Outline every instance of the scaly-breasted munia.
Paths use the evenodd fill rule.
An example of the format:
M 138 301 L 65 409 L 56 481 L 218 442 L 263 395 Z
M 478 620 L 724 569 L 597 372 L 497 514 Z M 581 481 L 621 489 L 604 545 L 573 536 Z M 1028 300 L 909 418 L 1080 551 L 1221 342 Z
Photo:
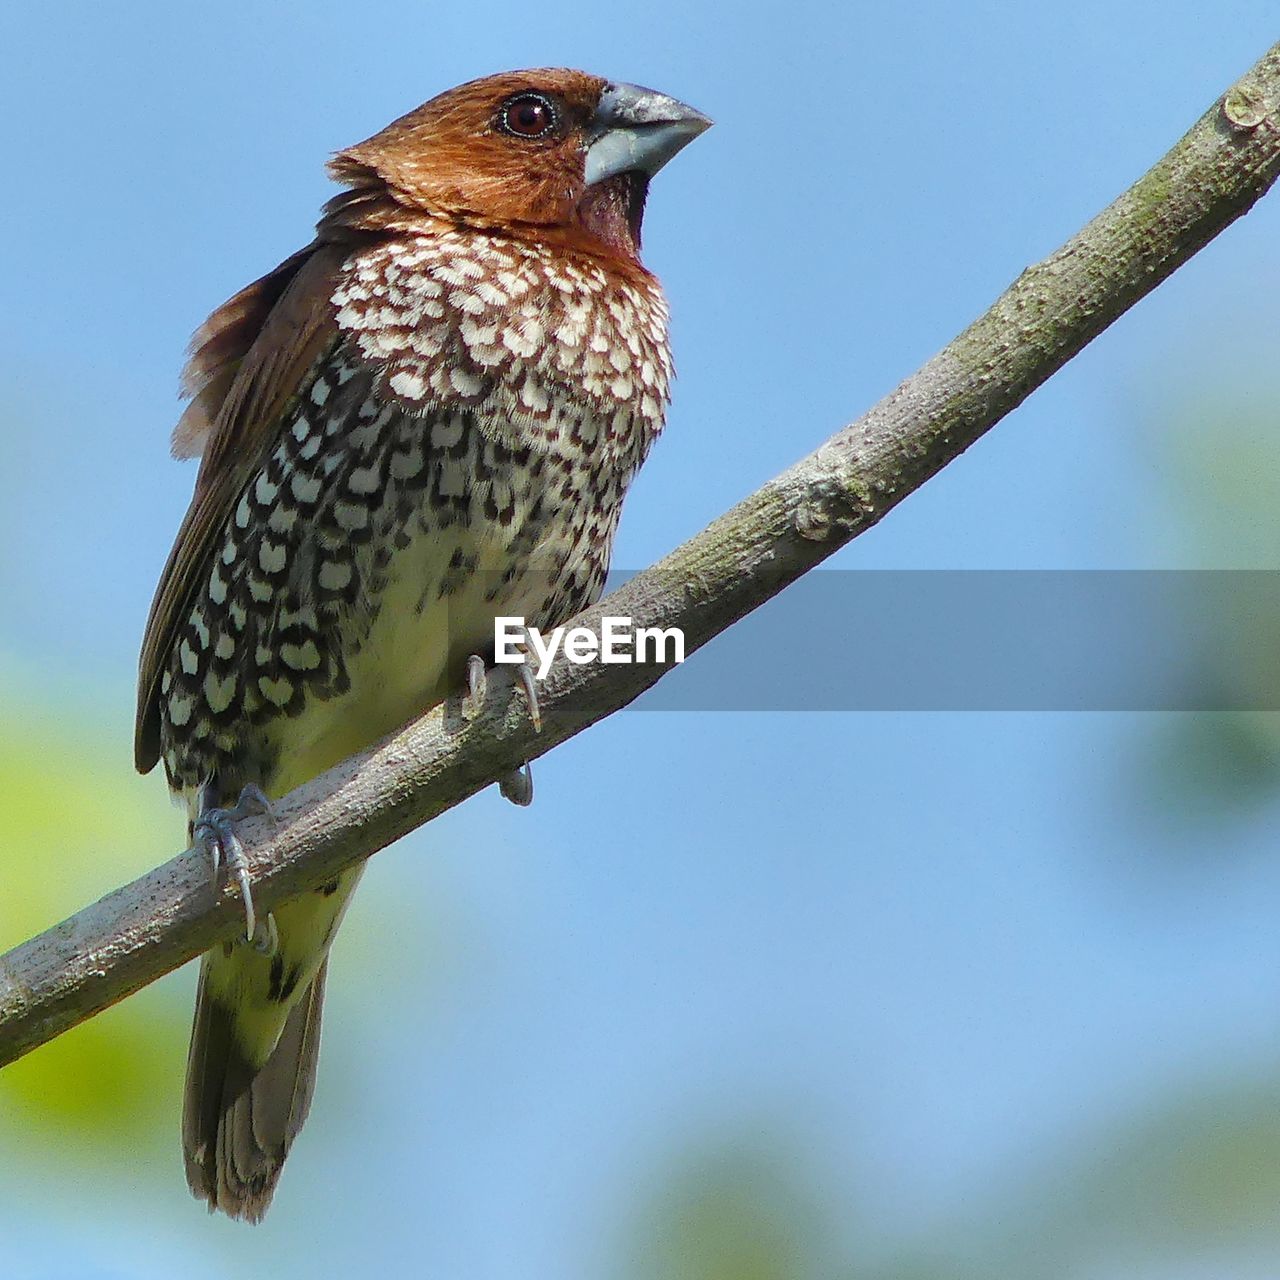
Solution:
M 665 299 L 638 257 L 643 207 L 651 175 L 711 122 L 687 106 L 655 92 L 566 69 L 493 75 L 442 94 L 331 161 L 331 174 L 348 188 L 326 206 L 313 243 L 218 308 L 195 336 L 183 386 L 192 399 L 173 436 L 177 456 L 202 456 L 194 497 L 158 586 L 141 655 L 135 762 L 144 773 L 162 759 L 171 789 L 185 801 L 194 834 L 214 853 L 235 861 L 234 798 L 277 797 L 393 730 L 464 683 L 470 657 L 492 653 L 495 615 L 516 615 L 543 629 L 560 623 L 599 596 L 624 495 L 662 426 L 671 374 Z M 361 867 L 276 909 L 252 944 L 223 943 L 202 960 L 182 1125 L 187 1177 L 194 1195 L 231 1215 L 256 1220 L 264 1213 L 313 1091 L 327 953 Z

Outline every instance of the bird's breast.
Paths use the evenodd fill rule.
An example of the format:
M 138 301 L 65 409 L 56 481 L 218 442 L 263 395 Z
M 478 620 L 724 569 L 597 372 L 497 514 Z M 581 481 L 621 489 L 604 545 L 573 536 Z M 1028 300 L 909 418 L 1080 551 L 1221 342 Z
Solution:
M 617 277 L 600 261 L 503 236 L 465 229 L 442 229 L 434 234 L 401 238 L 351 255 L 332 298 L 337 324 L 365 360 L 378 370 L 388 393 L 413 411 L 444 403 L 476 410 L 489 428 L 519 445 L 540 448 L 574 445 L 600 455 L 620 454 L 639 442 L 646 448 L 661 429 L 672 376 L 666 302 L 656 281 Z
M 492 654 L 494 618 L 515 615 L 541 626 L 577 611 L 597 595 L 604 578 L 626 478 L 596 474 L 584 459 L 509 448 L 473 414 L 450 415 L 445 422 L 397 411 L 375 456 L 360 465 L 383 480 L 359 519 L 338 506 L 352 501 L 348 486 L 337 485 L 312 520 L 316 533 L 341 527 L 359 536 L 343 547 L 333 538 L 316 537 L 326 554 L 311 566 L 311 591 L 300 576 L 301 596 L 315 605 L 316 649 L 329 655 L 336 678 L 311 690 L 296 714 L 266 727 L 277 744 L 275 790 L 285 790 L 376 740 L 462 686 L 468 656 Z M 325 598 L 321 578 L 347 586 L 338 610 Z M 298 565 L 309 557 L 306 543 L 299 546 Z
M 280 424 L 273 448 L 239 495 L 161 682 L 162 746 L 172 785 L 187 791 L 211 776 L 282 793 L 391 731 L 462 684 L 467 656 L 491 654 L 495 616 L 518 616 L 541 628 L 564 621 L 599 595 L 625 491 L 661 428 L 670 374 L 664 303 L 657 289 L 609 279 L 602 269 L 497 238 L 448 231 L 435 236 L 395 241 L 353 254 L 331 299 L 339 333 Z

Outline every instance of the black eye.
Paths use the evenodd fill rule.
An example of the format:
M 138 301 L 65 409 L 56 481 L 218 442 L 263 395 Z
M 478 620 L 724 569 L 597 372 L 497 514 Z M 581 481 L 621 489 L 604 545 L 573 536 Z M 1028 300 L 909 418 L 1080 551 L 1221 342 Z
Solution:
M 557 113 L 551 101 L 539 94 L 525 93 L 508 100 L 503 106 L 499 116 L 499 127 L 504 131 L 515 136 L 528 139 L 545 137 L 556 128 L 558 121 Z

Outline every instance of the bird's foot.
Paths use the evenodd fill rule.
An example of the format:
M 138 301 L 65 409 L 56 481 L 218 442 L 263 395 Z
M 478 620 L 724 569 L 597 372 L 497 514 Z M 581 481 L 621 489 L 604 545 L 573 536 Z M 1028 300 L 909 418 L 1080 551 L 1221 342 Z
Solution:
M 525 696 L 531 721 L 536 732 L 541 732 L 542 722 L 533 663 L 525 651 L 523 658 L 517 668 L 517 675 Z
M 257 953 L 269 958 L 275 955 L 279 948 L 279 935 L 273 912 L 268 912 L 266 920 L 257 922 L 252 938 L 248 940 Z
M 462 713 L 465 720 L 474 720 L 481 712 L 487 693 L 487 675 L 483 657 L 473 654 L 467 659 L 467 671 L 468 691 L 462 701 Z
M 235 806 L 224 808 L 213 807 L 203 808 L 192 829 L 192 838 L 210 857 L 215 875 L 223 865 L 238 881 L 245 909 L 246 923 L 246 941 L 265 953 L 273 952 L 278 940 L 273 919 L 269 914 L 261 930 L 256 916 L 244 848 L 235 831 L 236 824 L 245 818 L 253 816 L 275 816 L 271 802 L 259 786 L 248 783 L 242 790 Z
M 468 691 L 463 700 L 463 717 L 469 720 L 474 719 L 480 712 L 487 693 L 487 673 L 483 659 L 478 655 L 470 655 L 467 666 Z M 526 761 L 521 767 L 500 779 L 498 784 L 501 795 L 514 804 L 523 807 L 533 803 L 533 778 L 530 764 Z M 542 725 L 533 667 L 526 651 L 516 671 L 524 694 L 535 731 L 540 732 Z
M 534 793 L 532 771 L 529 763 L 525 762 L 522 767 L 502 777 L 498 782 L 500 793 L 505 799 L 518 806 L 525 807 L 532 803 Z

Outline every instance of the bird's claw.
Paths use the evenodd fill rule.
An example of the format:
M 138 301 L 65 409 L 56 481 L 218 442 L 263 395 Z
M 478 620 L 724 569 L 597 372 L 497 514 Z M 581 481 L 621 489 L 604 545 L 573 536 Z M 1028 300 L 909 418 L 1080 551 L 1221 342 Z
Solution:
M 463 699 L 462 712 L 465 719 L 472 720 L 479 715 L 486 697 L 488 685 L 485 663 L 481 656 L 474 654 L 467 659 L 467 676 L 468 690 Z M 522 655 L 517 667 L 517 677 L 527 705 L 531 721 L 536 732 L 541 732 L 542 722 L 533 663 L 522 646 Z
M 534 794 L 532 773 L 530 764 L 526 761 L 522 767 L 504 776 L 498 783 L 501 796 L 516 805 L 524 808 L 532 803 Z
M 257 784 L 247 784 L 240 792 L 236 805 L 224 808 L 212 807 L 203 810 L 192 826 L 192 838 L 210 856 L 215 876 L 223 865 L 237 879 L 245 909 L 247 942 L 257 947 L 259 943 L 259 926 L 253 900 L 247 861 L 243 846 L 235 831 L 235 824 L 250 816 L 274 816 L 273 804 Z M 273 950 L 277 942 L 273 917 L 268 916 L 266 942 Z
M 468 692 L 463 698 L 462 709 L 463 717 L 468 720 L 475 719 L 481 711 L 487 692 L 487 676 L 483 658 L 474 654 L 467 659 L 467 670 Z
M 542 724 L 540 709 L 533 666 L 526 653 L 523 659 L 516 669 L 526 700 L 530 716 L 535 732 L 541 732 Z
M 238 821 L 247 817 L 266 816 L 274 821 L 276 815 L 273 803 L 259 785 L 249 782 L 242 787 L 236 805 L 226 812 L 232 821 Z
M 465 719 L 472 720 L 479 714 L 487 693 L 487 673 L 483 659 L 478 655 L 470 655 L 467 665 L 468 693 L 463 697 L 462 712 Z M 530 805 L 533 799 L 533 783 L 531 765 L 526 761 L 520 768 L 500 779 L 498 784 L 501 795 L 512 803 L 522 807 Z M 517 674 L 535 731 L 540 733 L 542 726 L 534 670 L 529 656 L 525 652 L 517 668 Z
M 251 940 L 251 944 L 256 952 L 267 957 L 274 956 L 279 948 L 279 936 L 274 914 L 269 912 L 265 921 L 258 922 Z

